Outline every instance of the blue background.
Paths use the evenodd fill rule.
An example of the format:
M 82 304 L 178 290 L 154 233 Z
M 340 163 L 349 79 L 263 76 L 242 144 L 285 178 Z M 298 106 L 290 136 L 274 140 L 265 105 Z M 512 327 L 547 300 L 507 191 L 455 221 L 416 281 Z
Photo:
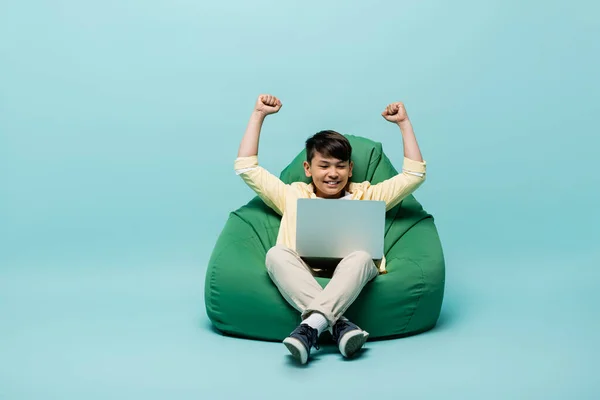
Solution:
M 593 1 L 419 1 L 228 1 L 21 1 L 0 4 L 0 399 L 99 398 L 359 398 L 600 398 L 598 372 L 600 232 L 597 119 L 600 112 L 600 7 Z M 447 291 L 439 327 L 425 334 L 400 340 L 370 343 L 360 359 L 345 363 L 333 348 L 320 351 L 308 368 L 295 368 L 282 344 L 225 338 L 212 331 L 203 307 L 203 276 L 210 253 L 230 211 L 247 202 L 254 195 L 233 172 L 233 160 L 257 95 L 271 92 L 283 101 L 283 110 L 265 121 L 260 148 L 261 163 L 277 175 L 301 149 L 306 138 L 321 129 L 333 129 L 378 140 L 398 169 L 402 162 L 402 141 L 398 129 L 379 115 L 389 102 L 405 101 L 428 167 L 428 179 L 415 196 L 435 216 L 447 260 Z

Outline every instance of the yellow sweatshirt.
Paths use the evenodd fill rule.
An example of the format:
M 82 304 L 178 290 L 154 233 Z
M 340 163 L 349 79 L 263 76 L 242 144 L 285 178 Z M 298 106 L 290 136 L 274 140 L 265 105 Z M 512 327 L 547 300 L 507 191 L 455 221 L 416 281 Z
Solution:
M 297 182 L 286 184 L 258 164 L 258 156 L 250 156 L 248 157 L 238 157 L 234 163 L 235 171 L 243 180 L 265 203 L 282 217 L 276 244 L 284 245 L 289 248 L 295 250 L 296 246 L 296 222 L 297 198 L 316 198 L 313 185 L 302 182 Z M 402 172 L 391 178 L 372 186 L 368 181 L 358 183 L 352 182 L 348 188 L 351 200 L 377 200 L 386 202 L 386 210 L 390 210 L 406 197 L 412 193 L 426 180 L 426 162 L 420 162 L 404 157 Z M 379 263 L 378 269 L 380 273 L 387 273 L 385 256 Z

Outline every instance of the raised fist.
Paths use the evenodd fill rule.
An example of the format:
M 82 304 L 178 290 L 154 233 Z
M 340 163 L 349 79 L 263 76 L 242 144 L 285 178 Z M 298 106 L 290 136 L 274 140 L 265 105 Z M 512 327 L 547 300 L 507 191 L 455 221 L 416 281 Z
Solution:
M 271 95 L 263 94 L 258 97 L 255 107 L 255 111 L 260 113 L 266 116 L 272 114 L 277 113 L 281 109 L 282 105 L 281 101 L 276 97 Z
M 395 123 L 399 123 L 409 119 L 405 108 L 403 102 L 390 103 L 382 113 L 382 115 L 387 121 Z

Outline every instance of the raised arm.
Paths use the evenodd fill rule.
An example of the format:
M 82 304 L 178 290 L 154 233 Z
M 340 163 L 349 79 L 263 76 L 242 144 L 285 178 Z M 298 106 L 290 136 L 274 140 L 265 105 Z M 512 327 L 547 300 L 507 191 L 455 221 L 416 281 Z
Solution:
M 405 198 L 411 194 L 425 181 L 426 169 L 426 164 L 423 160 L 419 146 L 410 121 L 403 103 L 397 102 L 387 106 L 382 115 L 386 120 L 395 124 L 399 127 L 402 136 L 404 148 L 404 160 L 402 171 L 397 175 L 385 181 L 370 187 L 367 192 L 367 197 L 373 200 L 381 200 L 386 202 L 388 210 L 392 208 Z
M 404 146 L 404 157 L 405 157 L 414 161 L 423 162 L 423 160 L 410 119 L 408 117 L 404 104 L 400 102 L 389 104 L 382 113 L 382 116 L 388 121 L 397 124 L 399 127 L 402 135 Z
M 281 109 L 282 105 L 281 101 L 274 96 L 270 95 L 260 95 L 257 100 L 249 121 L 246 130 L 239 147 L 238 157 L 245 157 L 256 156 L 258 152 L 260 134 L 262 126 L 267 115 L 276 113 Z
M 286 185 L 278 178 L 270 173 L 259 165 L 258 160 L 258 153 L 260 134 L 262 126 L 267 115 L 277 113 L 282 107 L 281 101 L 275 97 L 270 95 L 261 95 L 258 98 L 250 118 L 244 135 L 239 146 L 238 155 L 234 166 L 236 174 L 240 175 L 246 184 L 270 207 L 279 214 L 282 215 L 284 211 L 286 191 Z

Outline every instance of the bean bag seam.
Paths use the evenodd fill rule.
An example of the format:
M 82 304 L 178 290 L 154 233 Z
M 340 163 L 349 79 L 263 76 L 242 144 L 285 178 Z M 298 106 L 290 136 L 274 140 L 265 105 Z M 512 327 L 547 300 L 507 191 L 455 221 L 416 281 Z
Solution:
M 269 250 L 267 249 L 266 249 L 264 244 L 261 239 L 260 236 L 256 230 L 256 229 L 251 223 L 241 216 L 236 211 L 231 214 L 233 214 L 242 221 L 248 226 L 249 226 L 254 234 L 254 236 L 250 236 L 258 239 L 258 240 L 261 244 L 265 252 Z M 251 238 L 250 237 L 249 236 L 246 240 Z M 257 195 L 255 198 L 259 198 Z M 273 228 L 275 228 L 274 225 Z
M 388 229 L 385 231 L 384 236 L 384 237 L 388 235 L 389 232 L 392 228 L 394 224 L 394 222 L 397 218 L 402 203 L 401 203 L 396 207 L 395 208 L 395 212 L 392 221 L 389 225 Z M 397 241 L 390 246 L 390 249 L 394 246 Z M 387 212 L 390 213 L 393 209 L 389 211 Z
M 425 220 L 432 218 L 432 216 L 430 215 L 426 215 L 422 218 L 418 220 L 413 224 L 403 233 L 390 245 L 387 253 L 386 254 L 386 258 L 389 253 L 394 247 L 402 238 L 405 235 L 418 224 Z M 397 215 L 399 211 L 399 207 L 396 213 L 396 216 L 394 216 L 394 220 L 395 220 L 397 219 Z M 390 227 L 386 233 L 387 236 L 387 234 L 391 228 L 393 224 L 393 222 L 390 226 Z M 397 259 L 399 258 L 395 258 L 393 259 Z
M 424 272 L 422 267 L 417 262 L 410 258 L 394 258 L 391 260 L 405 260 L 412 263 L 418 268 L 421 273 L 420 281 L 419 284 L 420 292 L 415 304 L 414 308 L 410 316 L 408 321 L 404 327 L 403 326 L 402 332 L 406 331 L 412 320 L 419 306 L 420 301 L 423 296 L 425 284 L 424 283 L 425 279 L 424 278 Z
M 248 226 L 249 226 L 256 236 L 258 237 L 258 233 L 253 225 L 251 224 L 236 211 L 235 210 L 232 214 L 234 215 L 242 221 Z M 256 197 L 258 197 L 257 195 Z
M 376 164 L 372 171 L 371 175 L 370 177 L 366 177 L 368 181 L 372 181 L 375 173 L 381 162 L 382 158 L 382 153 L 378 151 L 375 161 L 370 162 L 368 167 L 367 168 L 367 172 L 373 164 Z M 377 147 L 373 147 L 371 150 L 370 157 L 368 158 L 372 159 L 373 153 L 375 152 L 376 148 Z

